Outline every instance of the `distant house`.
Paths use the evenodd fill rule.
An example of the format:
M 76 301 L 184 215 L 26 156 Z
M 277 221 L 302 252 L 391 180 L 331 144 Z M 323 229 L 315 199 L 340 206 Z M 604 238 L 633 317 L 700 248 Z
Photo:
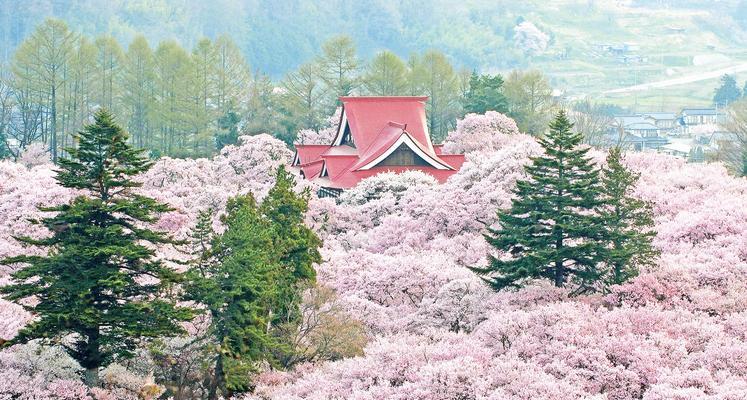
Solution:
M 708 124 L 717 124 L 720 114 L 716 108 L 685 108 L 680 112 L 678 120 L 682 126 L 690 126 Z
M 721 122 L 725 115 L 716 108 L 684 108 L 678 115 L 677 120 L 678 130 L 685 135 L 691 135 L 694 127 L 706 125 L 716 125 Z
M 433 145 L 427 128 L 425 106 L 428 97 L 341 97 L 342 111 L 337 133 L 332 143 L 321 145 L 307 145 L 297 144 L 293 164 L 303 177 L 318 184 L 320 197 L 336 197 L 345 189 L 352 188 L 363 179 L 386 171 L 401 172 L 411 170 L 418 170 L 431 175 L 441 182 L 458 171 L 464 162 L 464 154 L 443 154 L 441 145 Z
M 667 154 L 687 160 L 689 162 L 695 162 L 697 163 L 705 161 L 705 155 L 707 147 L 697 141 L 697 140 L 686 138 L 680 139 L 673 139 L 672 142 L 665 145 L 659 148 L 659 153 Z
M 635 115 L 629 115 L 615 116 L 612 123 L 608 128 L 608 135 L 612 137 L 622 137 L 622 141 L 621 145 L 636 151 L 643 151 L 652 149 L 656 149 L 669 142 L 664 134 L 667 130 L 654 124 L 651 118 L 640 114 Z M 622 129 L 622 136 L 620 134 Z
M 646 121 L 653 124 L 663 131 L 674 129 L 676 124 L 677 116 L 675 113 L 669 112 L 644 112 L 646 113 L 641 113 Z

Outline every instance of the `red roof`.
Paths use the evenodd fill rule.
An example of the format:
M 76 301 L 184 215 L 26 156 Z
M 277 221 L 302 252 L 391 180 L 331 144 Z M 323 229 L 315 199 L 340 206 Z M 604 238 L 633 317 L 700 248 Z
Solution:
M 464 162 L 464 155 L 443 155 L 441 145 L 434 146 L 431 142 L 426 122 L 425 105 L 428 97 L 340 97 L 343 109 L 337 135 L 330 145 L 296 145 L 296 154 L 293 165 L 301 169 L 305 178 L 317 181 L 323 187 L 347 189 L 354 186 L 362 179 L 387 171 L 400 172 L 410 170 L 420 170 L 433 176 L 442 183 L 457 171 Z M 390 154 L 398 150 L 408 152 L 410 159 L 419 161 L 397 166 L 400 159 L 389 159 Z

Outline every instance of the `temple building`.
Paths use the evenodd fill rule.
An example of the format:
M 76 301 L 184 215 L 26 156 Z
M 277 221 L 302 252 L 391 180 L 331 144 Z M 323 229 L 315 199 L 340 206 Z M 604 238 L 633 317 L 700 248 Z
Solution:
M 464 154 L 443 154 L 441 145 L 433 145 L 428 131 L 425 108 L 427 97 L 398 97 L 341 97 L 342 112 L 336 135 L 331 144 L 297 144 L 293 164 L 305 179 L 312 180 L 320 186 L 319 197 L 336 197 L 345 189 L 353 187 L 363 179 L 387 171 L 399 172 L 411 170 L 419 170 L 431 175 L 441 183 L 458 171 L 464 162 Z

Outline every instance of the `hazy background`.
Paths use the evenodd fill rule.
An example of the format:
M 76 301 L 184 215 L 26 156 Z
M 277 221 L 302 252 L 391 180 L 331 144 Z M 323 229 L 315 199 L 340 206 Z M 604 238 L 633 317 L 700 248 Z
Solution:
M 204 35 L 211 38 L 223 33 L 230 34 L 244 53 L 252 68 L 278 79 L 315 55 L 322 42 L 335 34 L 344 33 L 354 38 L 361 57 L 366 58 L 382 48 L 390 49 L 404 58 L 411 52 L 434 48 L 446 53 L 454 65 L 491 73 L 518 68 L 538 68 L 550 77 L 552 85 L 572 96 L 589 96 L 626 105 L 634 104 L 652 108 L 666 108 L 669 103 L 710 104 L 720 72 L 740 72 L 739 66 L 747 63 L 746 39 L 747 1 L 741 0 L 671 0 L 606 1 L 598 0 L 521 1 L 481 0 L 362 0 L 356 1 L 239 0 L 0 0 L 0 59 L 8 60 L 16 46 L 47 16 L 64 19 L 72 29 L 88 35 L 112 33 L 124 46 L 140 31 L 153 43 L 165 38 L 175 38 L 188 48 Z M 681 77 L 687 82 L 640 92 L 606 93 L 607 91 L 643 83 L 664 81 Z M 517 28 L 525 21 L 537 28 L 541 37 L 529 44 L 517 39 Z M 631 45 L 626 59 L 598 45 Z

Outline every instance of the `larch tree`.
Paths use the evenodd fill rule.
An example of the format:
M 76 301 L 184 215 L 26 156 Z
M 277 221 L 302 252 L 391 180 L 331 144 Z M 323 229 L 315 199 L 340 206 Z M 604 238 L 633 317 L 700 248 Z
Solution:
M 443 53 L 431 49 L 418 57 L 412 57 L 410 63 L 410 71 L 411 87 L 414 91 L 412 95 L 424 95 L 429 97 L 426 105 L 430 135 L 437 144 L 442 141 L 453 126 L 460 109 L 458 92 L 459 84 L 458 77 L 451 64 Z
M 249 66 L 237 45 L 233 41 L 229 36 L 221 35 L 215 39 L 214 44 L 216 55 L 216 105 L 218 109 L 218 115 L 225 115 L 232 106 L 236 106 L 242 102 L 244 93 L 251 80 L 251 76 Z
M 342 35 L 331 38 L 322 45 L 322 53 L 317 61 L 321 78 L 325 83 L 328 92 L 336 98 L 340 96 L 349 96 L 357 86 L 359 79 L 357 75 L 360 63 L 357 56 L 355 44 L 352 38 L 348 36 Z M 340 104 L 338 99 L 336 104 Z
M 53 235 L 46 238 L 17 237 L 21 242 L 47 250 L 46 255 L 24 255 L 3 259 L 2 264 L 16 264 L 21 266 L 12 276 L 12 283 L 0 289 L 9 299 L 23 304 L 36 318 L 21 330 L 10 343 L 24 343 L 37 338 L 60 345 L 86 370 L 86 381 L 91 386 L 97 385 L 99 369 L 115 361 L 132 357 L 137 345 L 142 339 L 179 334 L 183 331 L 178 322 L 191 319 L 191 310 L 179 307 L 163 296 L 166 289 L 182 278 L 155 256 L 153 245 L 166 245 L 174 243 L 168 235 L 148 228 L 160 214 L 170 210 L 169 206 L 133 192 L 140 184 L 132 178 L 148 170 L 152 164 L 141 153 L 128 145 L 126 133 L 117 125 L 107 111 L 101 110 L 95 114 L 94 123 L 85 127 L 77 136 L 78 147 L 68 149 L 71 158 L 60 158 L 56 180 L 64 187 L 82 192 L 68 204 L 41 209 L 54 214 L 34 222 L 49 229 Z M 24 301 L 33 298 L 31 303 Z
M 557 287 L 563 287 L 570 283 L 575 286 L 574 292 L 579 293 L 595 289 L 603 277 L 599 265 L 604 251 L 601 239 L 603 229 L 594 211 L 602 202 L 599 172 L 587 155 L 589 148 L 581 146 L 582 136 L 572 131 L 572 125 L 562 110 L 550 125 L 550 133 L 538 140 L 546 154 L 531 159 L 532 163 L 524 167 L 530 179 L 517 181 L 511 208 L 498 211 L 499 228 L 490 228 L 485 236 L 488 242 L 500 255 L 489 255 L 489 266 L 472 269 L 479 274 L 496 290 L 521 287 L 534 280 L 541 279 L 549 280 Z
M 66 80 L 68 98 L 65 104 L 65 112 L 68 116 L 66 119 L 67 123 L 61 128 L 66 132 L 74 132 L 80 129 L 91 114 L 91 109 L 93 104 L 94 92 L 99 87 L 94 84 L 96 76 L 97 65 L 91 61 L 96 59 L 96 46 L 85 37 L 81 37 L 77 44 L 76 48 L 71 57 L 67 82 Z M 72 145 L 72 140 L 68 144 L 68 140 L 73 138 L 69 134 L 64 136 L 63 146 L 68 147 Z
M 327 108 L 327 91 L 319 78 L 320 72 L 317 65 L 313 63 L 308 63 L 300 66 L 297 71 L 289 73 L 284 79 L 282 84 L 285 91 L 283 95 L 283 106 L 291 117 L 292 121 L 287 119 L 288 125 L 286 128 L 291 131 L 296 131 L 301 128 L 319 129 L 322 116 Z
M 135 146 L 142 148 L 152 146 L 152 120 L 155 114 L 154 110 L 155 104 L 154 57 L 153 52 L 145 37 L 141 35 L 134 37 L 127 50 L 122 71 L 122 105 L 128 121 L 128 128 Z
M 602 169 L 602 187 L 603 201 L 597 212 L 605 229 L 603 239 L 608 247 L 604 259 L 609 268 L 604 278 L 607 288 L 611 285 L 620 284 L 638 275 L 640 267 L 654 265 L 658 251 L 651 245 L 656 233 L 652 228 L 654 224 L 652 206 L 648 203 L 633 196 L 632 193 L 640 175 L 630 171 L 622 164 L 623 156 L 621 150 L 617 147 L 611 149 L 608 154 L 606 167 Z
M 376 54 L 367 66 L 362 81 L 367 93 L 376 96 L 389 96 L 402 95 L 407 92 L 407 67 L 403 60 L 391 51 L 385 50 Z
M 554 106 L 552 95 L 552 89 L 546 77 L 540 71 L 512 71 L 504 82 L 504 92 L 508 100 L 509 108 L 509 116 L 515 119 L 521 131 L 534 135 L 541 135 L 546 129 L 550 113 Z
M 194 71 L 192 60 L 188 53 L 173 40 L 160 42 L 154 54 L 156 98 L 157 112 L 159 117 L 156 121 L 159 131 L 160 150 L 169 155 L 179 155 L 188 145 L 190 138 L 190 118 L 188 114 L 194 104 L 190 102 L 190 84 Z
M 63 21 L 53 19 L 49 19 L 40 25 L 36 29 L 19 47 L 14 56 L 12 69 L 18 80 L 28 82 L 27 86 L 38 93 L 39 101 L 46 111 L 46 123 L 42 126 L 43 138 L 48 145 L 53 161 L 57 161 L 58 151 L 58 92 L 63 86 L 67 78 L 66 71 L 77 40 L 78 35 L 71 31 Z
M 195 138 L 192 142 L 192 151 L 194 156 L 209 155 L 213 150 L 211 124 L 217 119 L 217 113 L 211 103 L 216 99 L 217 75 L 217 54 L 212 42 L 208 38 L 203 38 L 196 44 L 191 55 L 194 68 L 193 80 L 191 93 L 194 110 L 190 115 L 192 120 Z
M 109 110 L 118 110 L 118 99 L 115 98 L 115 94 L 120 92 L 117 86 L 121 81 L 119 76 L 122 66 L 124 57 L 124 53 L 118 41 L 110 35 L 96 37 L 95 44 L 97 50 L 96 63 L 97 72 L 95 90 L 97 94 L 96 98 L 98 105 Z

